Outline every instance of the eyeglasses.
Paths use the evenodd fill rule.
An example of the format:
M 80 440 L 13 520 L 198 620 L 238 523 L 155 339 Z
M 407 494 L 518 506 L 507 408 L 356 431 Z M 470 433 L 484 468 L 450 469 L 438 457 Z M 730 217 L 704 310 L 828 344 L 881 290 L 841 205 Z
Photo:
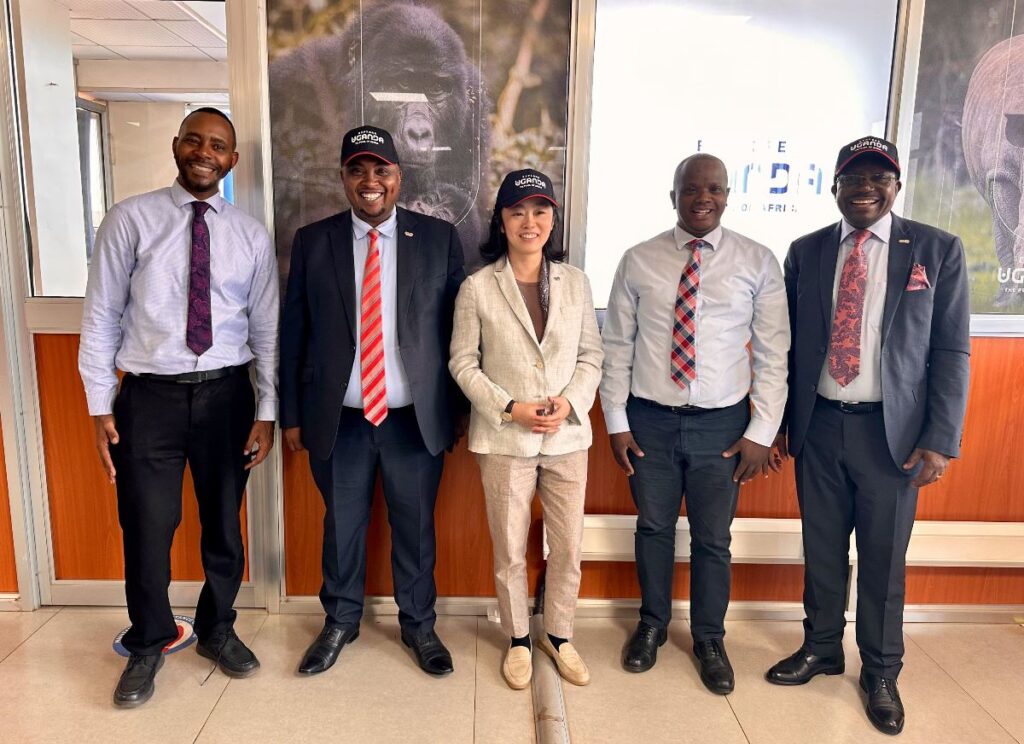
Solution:
M 889 173 L 878 173 L 867 176 L 852 174 L 847 174 L 839 175 L 836 179 L 838 185 L 845 187 L 860 187 L 870 182 L 873 186 L 886 187 L 898 179 L 896 175 Z

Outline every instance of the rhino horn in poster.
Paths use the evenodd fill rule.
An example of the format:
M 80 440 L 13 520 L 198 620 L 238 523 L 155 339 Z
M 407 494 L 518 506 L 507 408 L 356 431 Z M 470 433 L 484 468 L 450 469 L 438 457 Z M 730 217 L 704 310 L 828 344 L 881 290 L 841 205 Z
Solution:
M 1024 271 L 1024 200 L 1020 189 L 1024 172 L 1024 37 L 1012 37 L 993 46 L 979 61 L 970 80 L 965 100 L 962 119 L 962 139 L 967 168 L 974 185 L 984 197 L 991 210 L 996 254 L 1000 267 L 1000 292 L 996 304 L 1002 306 L 1021 301 L 1022 295 L 1007 291 L 1020 282 L 1014 282 Z
M 308 40 L 270 64 L 270 77 L 277 243 L 284 267 L 296 228 L 331 215 L 347 206 L 340 183 L 338 160 L 342 135 L 351 128 L 367 123 L 387 129 L 395 138 L 403 174 L 400 205 L 456 223 L 469 266 L 479 265 L 479 246 L 486 237 L 481 194 L 488 166 L 490 105 L 479 70 L 467 54 L 463 40 L 435 9 L 405 2 L 378 2 L 355 14 L 340 34 Z

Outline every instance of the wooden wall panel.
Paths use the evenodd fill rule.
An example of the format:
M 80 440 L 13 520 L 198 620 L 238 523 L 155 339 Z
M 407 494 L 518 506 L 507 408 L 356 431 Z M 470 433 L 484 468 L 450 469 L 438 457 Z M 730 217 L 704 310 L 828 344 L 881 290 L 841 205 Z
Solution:
M 906 604 L 939 604 L 1024 605 L 1024 569 L 1006 568 L 911 567 L 907 568 Z
M 2 436 L 0 436 L 0 593 L 18 593 L 18 585 L 10 510 L 8 483 L 6 475 L 6 465 L 4 449 L 2 445 Z
M 77 366 L 78 335 L 34 335 L 42 430 L 56 579 L 123 579 L 123 557 L 114 486 L 106 481 L 94 445 L 94 432 Z M 200 533 L 197 508 L 190 475 L 186 473 L 183 495 L 183 517 L 172 547 L 172 578 L 176 580 L 203 580 L 199 549 Z M 245 534 L 246 515 L 243 504 L 243 538 Z

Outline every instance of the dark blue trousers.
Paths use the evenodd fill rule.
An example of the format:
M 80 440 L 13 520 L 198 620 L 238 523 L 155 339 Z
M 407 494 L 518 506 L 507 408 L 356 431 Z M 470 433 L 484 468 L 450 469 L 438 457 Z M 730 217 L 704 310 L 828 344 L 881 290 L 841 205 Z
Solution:
M 721 455 L 742 436 L 750 420 L 749 403 L 746 398 L 732 406 L 695 413 L 678 413 L 631 396 L 626 408 L 632 434 L 645 455 L 643 459 L 630 455 L 635 474 L 628 480 L 638 512 L 635 549 L 642 600 L 639 618 L 655 628 L 665 628 L 670 620 L 677 522 L 684 497 L 691 536 L 691 631 L 696 642 L 723 637 L 731 580 L 730 526 L 736 510 L 739 487 L 732 479 L 738 461 Z
M 391 530 L 394 595 L 399 608 L 399 620 L 403 628 L 415 634 L 433 629 L 436 617 L 434 607 L 436 598 L 434 508 L 443 466 L 443 454 L 431 455 L 422 441 L 413 406 L 391 410 L 378 428 L 365 420 L 362 409 L 344 408 L 332 457 L 324 461 L 310 456 L 311 472 L 326 505 L 322 560 L 323 582 L 320 595 L 328 626 L 358 625 L 363 612 L 366 568 L 366 537 L 377 473 L 381 476 Z

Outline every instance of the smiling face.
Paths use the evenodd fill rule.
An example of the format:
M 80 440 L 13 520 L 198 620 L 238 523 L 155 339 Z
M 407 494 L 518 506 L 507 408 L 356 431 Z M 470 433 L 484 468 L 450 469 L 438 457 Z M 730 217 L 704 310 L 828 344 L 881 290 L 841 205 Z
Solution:
M 227 175 L 237 162 L 238 154 L 235 150 L 235 142 L 229 122 L 219 116 L 203 112 L 199 112 L 186 117 L 172 143 L 172 152 L 179 172 L 178 181 L 187 191 L 198 199 L 206 199 L 217 193 L 219 182 Z
M 398 200 L 401 184 L 401 170 L 398 166 L 387 163 L 371 155 L 362 155 L 349 160 L 341 171 L 341 175 L 345 193 L 355 215 L 372 226 L 377 226 L 389 218 Z
M 508 243 L 509 254 L 530 255 L 541 253 L 550 238 L 554 222 L 554 208 L 551 202 L 544 198 L 536 197 L 527 199 L 513 206 L 501 210 L 502 227 Z
M 872 155 L 865 155 L 858 158 L 844 169 L 832 188 L 839 210 L 850 225 L 858 229 L 868 228 L 891 211 L 895 199 L 901 188 L 901 183 L 895 170 L 890 162 L 880 156 Z
M 722 214 L 727 206 L 727 199 L 729 191 L 725 166 L 719 159 L 709 155 L 695 155 L 684 160 L 676 169 L 673 190 L 670 195 L 677 212 L 679 226 L 688 233 L 699 238 L 708 234 L 719 226 Z

